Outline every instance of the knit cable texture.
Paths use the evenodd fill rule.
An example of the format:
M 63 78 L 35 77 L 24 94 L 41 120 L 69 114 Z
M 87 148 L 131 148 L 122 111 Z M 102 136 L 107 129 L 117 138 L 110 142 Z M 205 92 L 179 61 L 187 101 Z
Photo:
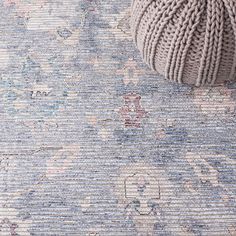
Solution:
M 210 85 L 219 85 L 231 81 L 236 81 L 236 0 L 133 0 L 132 5 L 131 27 L 134 40 L 142 54 L 144 61 L 154 70 L 164 75 L 168 79 L 181 83 L 186 83 L 197 86 Z

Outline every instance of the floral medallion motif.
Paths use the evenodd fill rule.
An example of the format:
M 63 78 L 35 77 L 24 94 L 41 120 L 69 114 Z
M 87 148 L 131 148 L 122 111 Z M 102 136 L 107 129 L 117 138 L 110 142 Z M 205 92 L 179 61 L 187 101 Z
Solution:
M 124 210 L 126 217 L 132 219 L 135 224 L 137 232 L 141 235 L 152 235 L 153 231 L 154 224 L 160 221 L 161 217 L 161 208 L 166 205 L 169 200 L 171 193 L 171 185 L 167 179 L 166 175 L 162 169 L 150 166 L 144 163 L 138 163 L 129 165 L 121 169 L 120 175 L 116 181 L 115 188 L 115 194 L 119 197 L 119 201 L 120 207 L 124 208 Z
M 134 127 L 138 128 L 140 127 L 142 118 L 146 117 L 147 113 L 141 104 L 141 96 L 137 94 L 132 93 L 124 96 L 123 95 L 124 101 L 124 105 L 119 111 L 124 121 L 125 127 Z

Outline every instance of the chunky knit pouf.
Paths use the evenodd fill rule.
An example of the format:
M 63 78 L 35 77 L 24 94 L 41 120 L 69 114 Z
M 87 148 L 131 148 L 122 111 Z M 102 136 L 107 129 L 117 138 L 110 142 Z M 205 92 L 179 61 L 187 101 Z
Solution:
M 171 80 L 198 86 L 207 85 L 217 85 L 236 80 L 236 0 L 133 0 L 132 7 L 131 26 L 132 34 L 139 50 L 140 50 L 145 61 L 151 68 Z

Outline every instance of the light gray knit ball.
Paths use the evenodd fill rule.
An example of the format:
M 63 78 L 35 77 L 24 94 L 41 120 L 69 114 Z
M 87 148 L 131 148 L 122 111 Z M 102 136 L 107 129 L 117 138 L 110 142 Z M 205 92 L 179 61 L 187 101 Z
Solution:
M 236 0 L 133 0 L 132 6 L 131 27 L 133 36 L 139 50 L 140 50 L 145 61 L 151 68 L 171 80 L 198 86 L 207 85 L 219 85 L 229 81 L 236 81 Z

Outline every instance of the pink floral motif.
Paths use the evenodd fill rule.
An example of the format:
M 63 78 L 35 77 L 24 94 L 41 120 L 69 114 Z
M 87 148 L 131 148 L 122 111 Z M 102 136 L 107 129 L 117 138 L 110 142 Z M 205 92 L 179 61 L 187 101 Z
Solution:
M 2 231 L 6 231 L 4 232 L 8 231 L 8 232 L 11 236 L 15 236 L 17 235 L 16 230 L 17 227 L 18 229 L 18 225 L 16 223 L 12 223 L 8 218 L 4 218 L 0 223 L 0 232 L 3 233 L 5 233 Z
M 123 97 L 124 99 L 125 104 L 124 105 L 119 111 L 119 112 L 124 120 L 125 126 L 128 127 L 136 127 L 136 128 L 140 127 L 141 121 L 146 115 L 147 113 L 140 103 L 141 97 L 140 95 L 131 93 L 131 94 L 126 95 Z
M 19 212 L 15 209 L 6 207 L 7 206 L 0 206 L 0 213 L 1 211 L 0 218 L 0 235 L 3 236 L 16 236 L 20 235 L 24 236 L 28 236 L 30 235 L 29 228 L 31 221 L 29 220 L 22 220 L 17 216 L 19 216 Z

